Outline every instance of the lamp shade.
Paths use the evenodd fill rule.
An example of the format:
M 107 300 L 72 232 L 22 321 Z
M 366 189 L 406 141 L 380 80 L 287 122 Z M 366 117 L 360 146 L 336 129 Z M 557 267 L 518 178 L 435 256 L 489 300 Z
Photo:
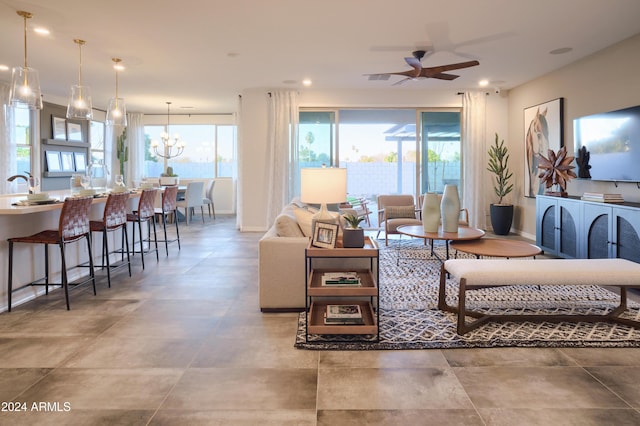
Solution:
M 71 88 L 71 96 L 68 105 L 66 117 L 70 119 L 88 120 L 92 119 L 92 103 L 90 89 L 88 86 L 73 85 Z
M 347 189 L 347 170 L 344 168 L 303 168 L 301 171 L 301 201 L 306 203 L 323 204 L 340 203 L 346 201 Z
M 12 73 L 12 79 L 10 93 L 10 102 L 12 107 L 34 109 L 42 109 L 42 100 L 40 88 L 38 71 L 32 68 L 26 67 L 14 67 Z
M 126 106 L 123 98 L 111 98 L 108 106 L 105 124 L 109 126 L 127 126 Z

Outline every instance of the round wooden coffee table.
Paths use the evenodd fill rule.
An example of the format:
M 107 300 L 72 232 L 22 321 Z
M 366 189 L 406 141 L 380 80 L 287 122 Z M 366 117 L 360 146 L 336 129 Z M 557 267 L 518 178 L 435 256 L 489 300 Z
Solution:
M 468 241 L 453 241 L 450 248 L 463 252 L 475 255 L 478 259 L 482 256 L 511 258 L 512 257 L 534 257 L 543 251 L 537 246 L 523 241 L 495 238 L 483 238 L 478 240 Z
M 405 225 L 397 228 L 397 232 L 401 234 L 417 238 L 421 238 L 427 240 L 444 240 L 446 248 L 446 259 L 449 259 L 449 242 L 474 240 L 481 239 L 485 234 L 484 230 L 463 226 L 458 226 L 458 232 L 444 232 L 440 226 L 437 232 L 425 232 L 421 225 Z M 433 243 L 432 245 L 432 254 L 437 257 L 437 256 L 433 251 Z

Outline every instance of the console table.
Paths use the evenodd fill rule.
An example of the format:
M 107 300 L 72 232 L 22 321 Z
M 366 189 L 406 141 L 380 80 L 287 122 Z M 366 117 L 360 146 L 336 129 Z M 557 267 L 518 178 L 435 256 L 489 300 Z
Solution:
M 576 197 L 567 198 L 539 195 L 536 199 L 536 243 L 545 253 L 564 258 L 622 258 L 640 263 L 640 203 L 622 203 L 618 204 L 583 201 Z

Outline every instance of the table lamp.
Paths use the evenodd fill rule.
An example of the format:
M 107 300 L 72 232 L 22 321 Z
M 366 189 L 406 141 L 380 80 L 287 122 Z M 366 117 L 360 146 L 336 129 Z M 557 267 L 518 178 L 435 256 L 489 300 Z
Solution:
M 320 211 L 313 216 L 313 223 L 320 221 L 323 222 L 336 222 L 336 216 L 331 214 L 327 208 L 327 203 L 341 203 L 346 200 L 347 190 L 347 170 L 344 168 L 301 168 L 301 201 L 305 203 L 314 204 L 320 204 Z

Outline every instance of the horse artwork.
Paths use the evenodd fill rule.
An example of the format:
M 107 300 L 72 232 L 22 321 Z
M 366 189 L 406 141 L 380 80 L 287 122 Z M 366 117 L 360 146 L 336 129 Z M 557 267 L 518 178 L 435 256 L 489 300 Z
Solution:
M 525 122 L 525 163 L 524 196 L 529 197 L 535 197 L 544 193 L 545 189 L 538 176 L 542 170 L 539 170 L 540 161 L 539 156 L 541 155 L 546 157 L 549 149 L 556 151 L 562 146 L 562 97 L 552 101 L 525 109 L 524 114 Z
M 541 111 L 539 106 L 536 111 L 535 116 L 531 121 L 526 134 L 526 161 L 528 177 L 528 185 L 526 189 L 526 196 L 533 197 L 542 193 L 543 187 L 538 177 L 539 155 L 546 155 L 549 148 L 549 137 L 548 124 L 546 118 L 547 108 Z

